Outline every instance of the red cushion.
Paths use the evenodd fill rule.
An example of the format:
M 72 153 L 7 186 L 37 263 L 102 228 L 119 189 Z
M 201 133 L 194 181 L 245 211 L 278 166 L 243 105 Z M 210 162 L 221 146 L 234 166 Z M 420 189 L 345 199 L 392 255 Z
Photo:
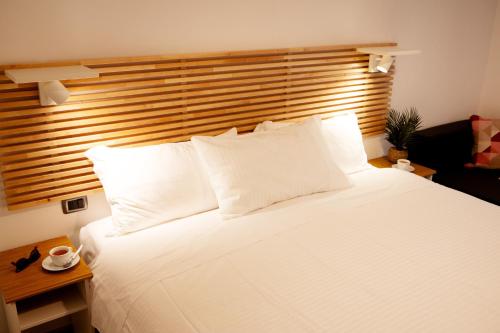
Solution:
M 489 119 L 483 118 L 477 115 L 474 115 L 470 117 L 475 142 L 473 156 L 473 162 L 476 167 L 495 169 L 500 169 L 500 119 Z

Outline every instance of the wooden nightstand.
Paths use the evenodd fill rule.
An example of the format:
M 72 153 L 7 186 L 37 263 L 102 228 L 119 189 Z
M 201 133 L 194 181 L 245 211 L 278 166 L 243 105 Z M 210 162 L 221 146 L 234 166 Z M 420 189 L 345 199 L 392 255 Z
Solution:
M 0 253 L 0 290 L 10 333 L 28 332 L 35 327 L 43 329 L 54 329 L 56 324 L 63 325 L 72 323 L 75 332 L 83 332 L 88 333 L 92 332 L 88 302 L 88 282 L 92 277 L 92 273 L 82 258 L 76 266 L 64 271 L 56 272 L 47 272 L 41 266 L 43 259 L 47 256 L 50 249 L 60 245 L 73 246 L 68 237 L 64 236 L 5 251 Z M 15 267 L 10 263 L 22 257 L 27 257 L 34 246 L 37 246 L 41 256 L 37 261 L 21 272 L 15 273 Z
M 415 169 L 414 173 L 422 177 L 432 180 L 433 175 L 436 173 L 436 170 L 412 162 L 411 164 Z M 391 168 L 393 164 L 393 163 L 389 161 L 386 157 L 379 157 L 381 158 L 372 159 L 368 161 L 370 164 L 376 167 L 381 168 Z

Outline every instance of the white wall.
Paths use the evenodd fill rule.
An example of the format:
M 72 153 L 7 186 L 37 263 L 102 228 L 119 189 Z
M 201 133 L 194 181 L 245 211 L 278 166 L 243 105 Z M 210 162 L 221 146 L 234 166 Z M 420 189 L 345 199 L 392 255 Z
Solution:
M 416 106 L 422 114 L 426 126 L 462 119 L 473 113 L 477 108 L 496 4 L 496 0 L 348 0 L 255 0 L 251 1 L 223 0 L 88 0 L 84 1 L 64 0 L 0 0 L 0 63 L 24 63 L 83 58 L 248 49 L 271 48 L 329 44 L 348 44 L 370 42 L 397 41 L 402 47 L 419 48 L 424 52 L 419 56 L 398 57 L 393 99 L 393 106 Z M 109 213 L 102 194 L 89 196 L 89 210 L 64 216 L 58 203 L 12 213 L 7 212 L 0 197 L 0 250 L 62 234 L 73 235 L 79 226 Z M 382 155 L 385 148 L 383 140 L 373 137 L 366 143 L 372 157 Z
M 500 118 L 500 3 L 497 6 L 494 26 L 490 46 L 488 61 L 485 72 L 479 110 L 479 114 L 486 117 L 493 117 L 497 119 Z
M 400 1 L 393 26 L 395 39 L 403 44 L 416 45 L 423 50 L 423 54 L 417 57 L 400 57 L 397 77 L 395 84 L 393 105 L 415 104 L 423 116 L 425 127 L 465 118 L 477 111 L 485 64 L 497 1 L 473 1 Z

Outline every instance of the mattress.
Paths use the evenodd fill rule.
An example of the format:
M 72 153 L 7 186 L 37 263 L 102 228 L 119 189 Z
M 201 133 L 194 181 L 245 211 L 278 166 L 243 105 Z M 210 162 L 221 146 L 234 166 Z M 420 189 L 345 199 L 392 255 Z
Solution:
M 393 169 L 371 169 L 351 176 L 355 185 L 350 189 L 298 198 L 234 220 L 221 220 L 215 210 L 120 237 L 104 238 L 92 263 L 92 323 L 102 333 L 127 332 L 218 332 L 498 332 L 500 328 L 500 207 L 493 205 L 411 174 Z
M 112 235 L 113 228 L 111 216 L 106 217 L 88 224 L 80 229 L 80 243 L 85 245 L 82 249 L 82 255 L 87 263 L 91 265 L 99 254 L 101 250 L 107 242 L 110 242 L 114 239 L 110 238 L 111 233 Z

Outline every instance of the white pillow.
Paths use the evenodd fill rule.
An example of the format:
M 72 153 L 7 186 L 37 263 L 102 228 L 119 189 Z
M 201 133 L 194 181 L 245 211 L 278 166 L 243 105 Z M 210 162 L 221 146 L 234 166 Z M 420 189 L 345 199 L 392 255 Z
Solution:
M 330 151 L 334 160 L 337 164 L 345 173 L 350 174 L 363 170 L 369 167 L 367 156 L 364 148 L 362 135 L 358 125 L 356 114 L 353 112 L 343 112 L 334 115 L 333 117 L 322 121 L 322 126 L 323 134 L 328 145 Z M 254 132 L 273 130 L 294 124 L 289 122 L 278 122 L 266 121 L 257 125 Z
M 258 124 L 257 124 L 253 132 L 263 132 L 276 129 L 285 127 L 287 126 L 296 124 L 297 123 L 284 121 L 276 122 L 275 122 L 267 120 L 263 122 Z
M 349 174 L 363 170 L 369 167 L 367 156 L 364 147 L 362 135 L 359 127 L 357 118 L 355 112 L 349 112 L 336 115 L 334 117 L 322 121 L 322 127 L 324 136 L 328 144 L 331 153 L 338 166 L 345 172 Z
M 107 200 L 111 207 L 113 223 L 117 234 L 122 234 L 132 232 L 174 219 L 217 208 L 217 201 L 206 174 L 203 169 L 198 156 L 191 142 L 180 142 L 133 148 L 113 148 L 102 146 L 92 148 L 84 154 L 94 163 L 94 170 L 103 185 Z M 238 131 L 234 128 L 222 135 L 236 136 Z
M 315 119 L 308 119 L 304 123 L 275 130 L 235 137 L 193 137 L 192 141 L 203 162 L 208 174 L 219 204 L 221 215 L 225 218 L 236 217 L 277 202 L 303 195 L 345 188 L 351 185 L 349 180 L 335 164 L 332 160 L 325 142 L 321 134 L 319 121 Z

